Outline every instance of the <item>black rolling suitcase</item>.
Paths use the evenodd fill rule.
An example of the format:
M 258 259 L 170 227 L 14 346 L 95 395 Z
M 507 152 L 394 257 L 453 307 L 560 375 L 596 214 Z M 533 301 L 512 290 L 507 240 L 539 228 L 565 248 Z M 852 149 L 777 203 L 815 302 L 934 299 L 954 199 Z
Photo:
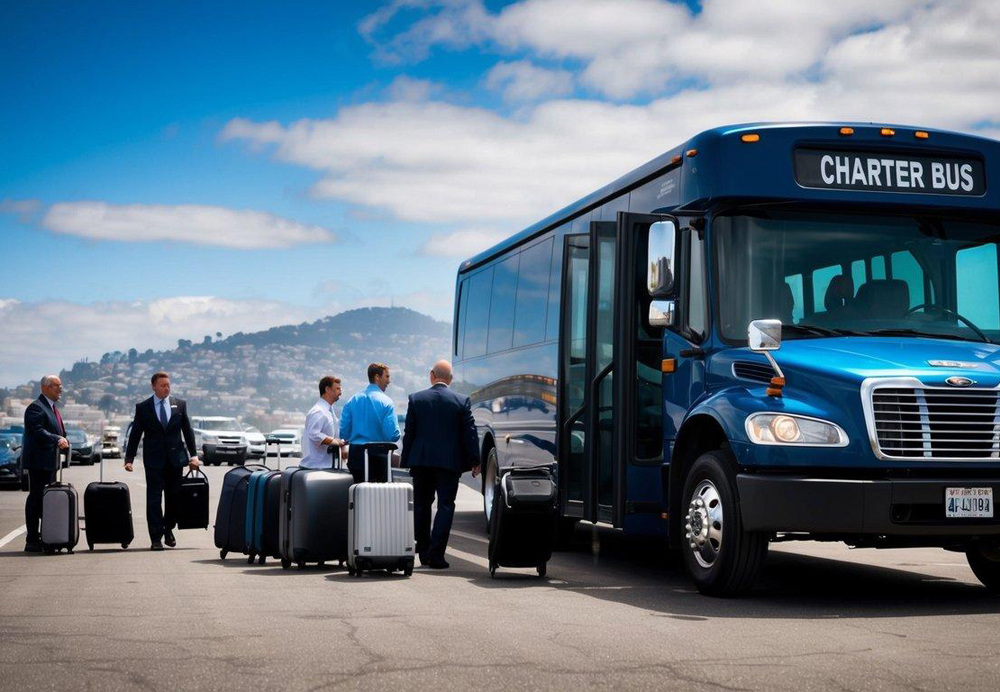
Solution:
M 191 469 L 182 479 L 174 512 L 174 517 L 178 529 L 207 529 L 209 525 L 209 484 L 207 476 L 200 470 Z
M 103 456 L 100 463 L 99 481 L 88 484 L 84 493 L 84 512 L 86 539 L 90 550 L 97 544 L 118 544 L 125 550 L 134 539 L 134 533 L 129 486 L 122 482 L 103 482 Z
M 220 557 L 224 560 L 229 552 L 242 553 L 246 548 L 246 537 L 245 532 L 249 479 L 255 469 L 266 469 L 266 467 L 254 464 L 235 467 L 225 474 L 214 526 L 214 543 L 220 551 Z
M 488 550 L 490 575 L 494 578 L 497 567 L 535 567 L 540 577 L 545 577 L 548 562 L 551 557 L 554 545 L 557 513 L 557 496 L 555 480 L 549 467 L 529 467 L 508 469 L 502 473 L 494 497 L 490 520 L 490 537 Z

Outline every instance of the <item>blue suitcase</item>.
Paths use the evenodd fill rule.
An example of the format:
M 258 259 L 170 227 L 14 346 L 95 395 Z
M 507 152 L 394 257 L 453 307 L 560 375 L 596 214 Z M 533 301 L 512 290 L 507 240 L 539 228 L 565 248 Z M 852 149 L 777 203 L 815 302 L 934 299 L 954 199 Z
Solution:
M 246 544 L 245 552 L 248 556 L 248 563 L 252 564 L 256 560 L 261 564 L 265 564 L 267 556 L 280 558 L 278 544 L 280 502 L 281 458 L 281 438 L 269 437 L 266 441 L 264 464 L 266 468 L 268 456 L 267 451 L 271 445 L 275 445 L 278 470 L 274 471 L 266 470 L 255 471 L 249 479 L 247 508 L 245 528 Z

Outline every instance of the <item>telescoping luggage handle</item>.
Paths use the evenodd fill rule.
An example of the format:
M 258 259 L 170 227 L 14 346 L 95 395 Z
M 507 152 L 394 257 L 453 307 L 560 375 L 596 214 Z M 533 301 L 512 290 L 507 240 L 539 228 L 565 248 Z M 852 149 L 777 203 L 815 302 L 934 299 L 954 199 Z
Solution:
M 57 444 L 55 451 L 56 461 L 58 472 L 58 483 L 61 484 L 63 477 L 63 466 L 61 462 L 61 451 Z M 71 443 L 67 441 L 67 448 L 64 450 L 66 455 L 66 465 L 69 466 L 71 462 Z
M 334 442 L 328 445 L 327 451 L 333 458 L 333 468 L 337 470 L 343 470 L 343 446 L 336 442 Z
M 273 445 L 277 446 L 277 470 L 281 471 L 281 451 L 282 438 L 275 436 L 269 436 L 265 438 L 264 466 L 267 467 L 268 447 L 273 444 Z
M 365 473 L 364 478 L 365 482 L 368 482 L 369 474 L 369 452 L 386 452 L 387 468 L 386 482 L 392 482 L 392 460 L 391 453 L 399 447 L 393 442 L 375 442 L 363 445 L 364 453 L 364 469 Z

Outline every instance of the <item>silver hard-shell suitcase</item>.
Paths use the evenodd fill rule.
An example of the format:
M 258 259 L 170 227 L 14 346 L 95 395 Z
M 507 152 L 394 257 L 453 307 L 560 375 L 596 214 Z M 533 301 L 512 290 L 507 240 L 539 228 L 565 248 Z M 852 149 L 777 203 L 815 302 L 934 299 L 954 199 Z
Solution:
M 51 554 L 64 549 L 71 554 L 79 539 L 79 501 L 77 492 L 71 484 L 62 483 L 63 467 L 60 458 L 60 453 L 57 447 L 56 459 L 59 470 L 58 481 L 46 486 L 43 492 L 41 530 L 41 543 L 45 552 Z M 68 466 L 71 457 L 71 448 L 68 447 L 65 451 Z
M 390 443 L 365 444 L 365 482 L 352 485 L 349 492 L 348 519 L 348 571 L 356 577 L 366 570 L 384 569 L 390 572 L 400 570 L 407 576 L 412 575 L 415 553 L 413 503 L 413 489 L 411 484 L 394 482 L 380 483 L 368 482 L 369 466 L 369 451 L 387 451 L 387 478 L 392 479 L 391 452 L 397 445 Z

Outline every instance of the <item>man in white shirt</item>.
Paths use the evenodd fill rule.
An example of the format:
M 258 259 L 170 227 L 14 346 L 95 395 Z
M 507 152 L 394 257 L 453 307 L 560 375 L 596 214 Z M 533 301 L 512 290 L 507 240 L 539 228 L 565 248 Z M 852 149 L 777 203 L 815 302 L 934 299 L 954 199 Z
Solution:
M 319 382 L 320 397 L 307 414 L 304 434 L 302 440 L 303 456 L 299 467 L 312 469 L 333 468 L 333 458 L 328 449 L 330 445 L 343 446 L 344 442 L 339 436 L 339 420 L 332 406 L 341 397 L 341 380 L 331 376 L 324 376 Z

